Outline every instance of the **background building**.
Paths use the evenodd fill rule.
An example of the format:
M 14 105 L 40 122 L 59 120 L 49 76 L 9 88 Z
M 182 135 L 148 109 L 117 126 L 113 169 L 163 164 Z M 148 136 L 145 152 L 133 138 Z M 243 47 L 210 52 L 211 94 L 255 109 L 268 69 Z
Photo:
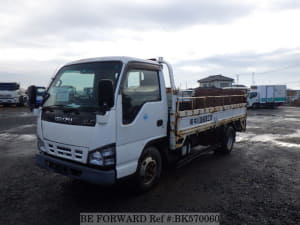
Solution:
M 205 78 L 198 80 L 199 86 L 200 87 L 213 87 L 217 88 L 232 87 L 232 83 L 234 82 L 234 79 L 227 77 L 226 77 L 222 75 L 212 75 Z

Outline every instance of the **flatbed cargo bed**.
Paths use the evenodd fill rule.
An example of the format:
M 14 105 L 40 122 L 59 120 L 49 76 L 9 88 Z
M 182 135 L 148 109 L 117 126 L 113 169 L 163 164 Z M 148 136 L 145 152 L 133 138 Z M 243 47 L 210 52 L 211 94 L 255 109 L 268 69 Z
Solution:
M 185 139 L 188 136 L 199 133 L 224 125 L 237 122 L 236 121 L 245 126 L 246 117 L 247 117 L 246 99 L 245 95 L 229 95 L 225 96 L 217 96 L 195 97 L 177 97 L 177 108 L 175 118 L 175 131 L 176 149 L 182 146 Z M 215 102 L 222 103 L 216 106 L 204 107 L 200 107 L 203 105 L 215 105 Z M 196 104 L 200 102 L 203 102 L 203 104 Z M 231 104 L 230 102 L 235 102 Z

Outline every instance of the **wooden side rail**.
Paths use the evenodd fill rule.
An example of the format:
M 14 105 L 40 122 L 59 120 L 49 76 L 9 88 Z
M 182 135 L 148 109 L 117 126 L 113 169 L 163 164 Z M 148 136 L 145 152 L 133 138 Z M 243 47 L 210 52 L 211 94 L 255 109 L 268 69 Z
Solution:
M 191 97 L 178 97 L 177 104 L 177 112 L 180 111 L 190 110 L 207 108 L 210 107 L 222 106 L 235 104 L 246 103 L 246 99 L 247 100 L 245 95 L 225 95 L 221 96 L 211 96 Z

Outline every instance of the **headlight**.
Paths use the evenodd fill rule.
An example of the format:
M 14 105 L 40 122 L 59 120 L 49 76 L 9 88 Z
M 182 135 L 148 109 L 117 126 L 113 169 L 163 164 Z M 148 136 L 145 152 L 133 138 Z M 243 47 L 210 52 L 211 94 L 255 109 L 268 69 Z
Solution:
M 43 143 L 42 139 L 40 139 L 37 135 L 37 141 L 38 149 L 41 151 L 46 151 L 44 141 Z
M 94 151 L 96 152 L 91 153 L 89 159 L 89 163 L 95 165 L 102 166 L 104 165 L 103 160 L 103 158 L 100 152 L 98 151 Z
M 88 161 L 89 163 L 90 164 L 102 167 L 110 167 L 115 165 L 115 146 L 114 144 L 112 145 L 106 146 L 100 149 L 95 150 L 89 153 Z

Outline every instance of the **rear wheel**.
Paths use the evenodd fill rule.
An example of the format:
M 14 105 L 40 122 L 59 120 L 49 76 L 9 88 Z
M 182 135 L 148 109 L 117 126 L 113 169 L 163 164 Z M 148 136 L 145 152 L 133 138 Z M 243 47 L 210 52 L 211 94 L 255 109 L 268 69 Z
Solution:
M 189 155 L 191 151 L 192 146 L 190 140 L 188 139 L 187 138 L 184 144 L 181 148 L 181 155 L 184 156 Z
M 232 150 L 234 145 L 235 139 L 235 131 L 233 127 L 231 126 L 230 126 L 225 130 L 223 139 L 221 143 L 221 151 L 224 153 L 229 154 Z
M 161 174 L 162 166 L 162 161 L 161 156 L 157 148 L 150 146 L 145 149 L 139 161 L 138 167 L 135 178 L 136 180 L 138 191 L 144 192 L 150 190 L 154 185 L 158 183 Z

